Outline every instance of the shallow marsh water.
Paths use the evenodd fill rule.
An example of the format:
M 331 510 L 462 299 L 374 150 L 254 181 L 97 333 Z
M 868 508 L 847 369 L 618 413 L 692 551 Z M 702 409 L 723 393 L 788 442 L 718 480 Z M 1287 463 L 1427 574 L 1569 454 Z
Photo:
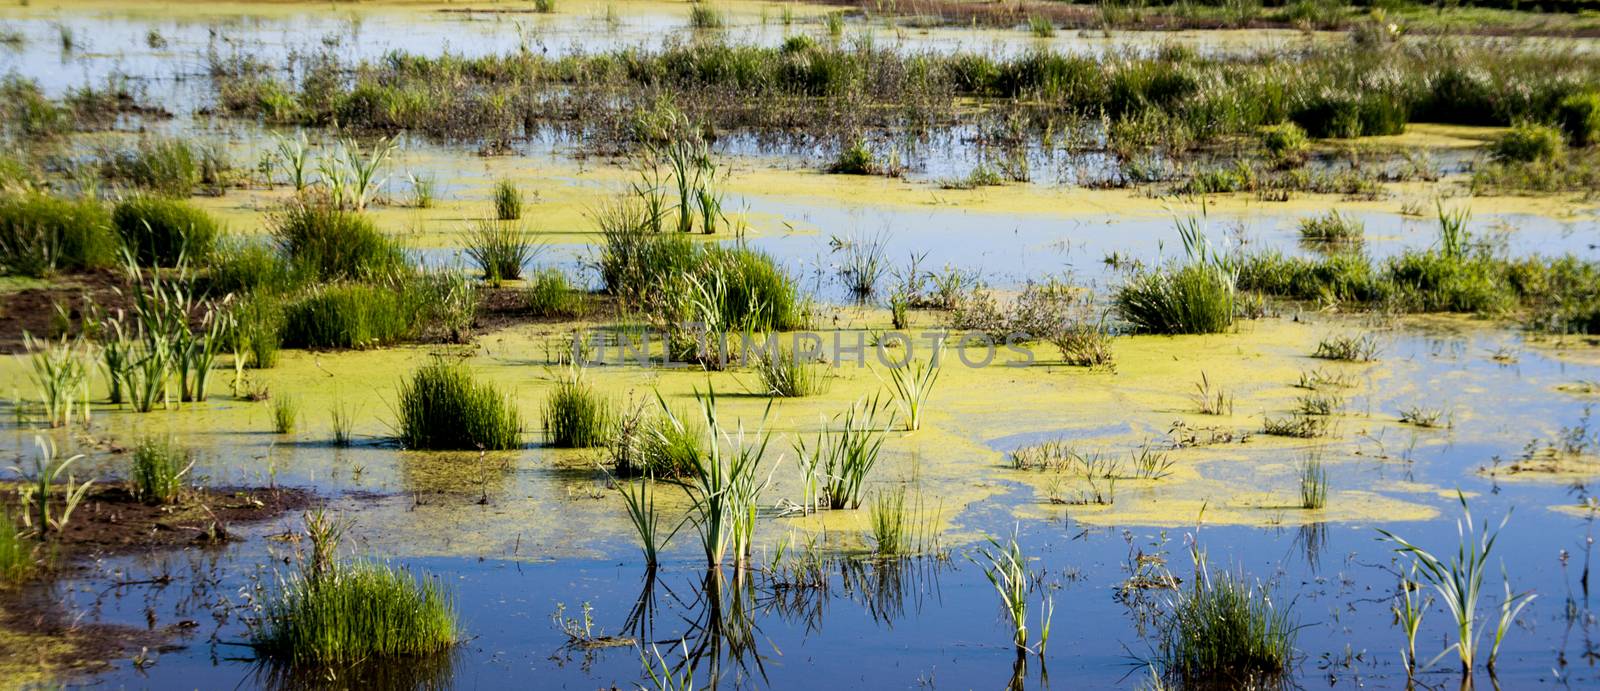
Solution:
M 639 648 L 571 649 L 549 615 L 562 603 L 571 616 L 587 601 L 604 633 L 639 636 L 676 662 L 678 639 L 711 647 L 729 685 L 990 688 L 1008 685 L 1017 673 L 992 588 L 967 557 L 984 536 L 1016 532 L 1052 590 L 1056 611 L 1049 653 L 1022 672 L 1025 687 L 1135 686 L 1145 673 L 1133 665 L 1155 645 L 1140 602 L 1117 597 L 1134 553 L 1163 554 L 1174 575 L 1189 576 L 1188 540 L 1197 540 L 1216 565 L 1271 583 L 1301 622 L 1295 680 L 1303 686 L 1403 688 L 1402 638 L 1389 609 L 1398 578 L 1392 554 L 1373 529 L 1382 526 L 1439 551 L 1454 547 L 1457 488 L 1482 519 L 1515 512 L 1497 551 L 1516 589 L 1539 593 L 1505 643 L 1498 676 L 1505 687 L 1600 684 L 1600 632 L 1579 575 L 1589 567 L 1594 512 L 1581 508 L 1600 461 L 1559 476 L 1491 475 L 1528 445 L 1580 424 L 1600 396 L 1564 392 L 1563 386 L 1600 379 L 1589 345 L 1533 343 L 1497 324 L 1449 318 L 1374 323 L 1336 315 L 1289 314 L 1250 321 L 1224 336 L 1119 339 L 1114 372 L 1058 367 L 1047 345 L 1031 367 L 946 368 L 922 431 L 891 436 L 872 489 L 906 485 L 950 556 L 833 567 L 826 591 L 778 588 L 756 576 L 750 593 L 728 581 L 709 599 L 688 529 L 675 538 L 650 589 L 621 506 L 591 452 L 530 448 L 490 455 L 401 452 L 390 438 L 394 393 L 401 376 L 436 354 L 456 357 L 513 392 L 531 428 L 552 379 L 548 355 L 566 346 L 567 326 L 530 325 L 482 335 L 474 346 L 285 354 L 280 367 L 254 374 L 276 396 L 294 396 L 303 422 L 293 435 L 270 433 L 270 404 L 217 396 L 209 403 L 141 416 L 97 406 L 90 437 L 126 444 L 143 434 L 170 434 L 199 452 L 195 475 L 211 483 L 311 487 L 357 521 L 352 550 L 435 574 L 453 587 L 468 640 L 453 657 L 404 677 L 357 669 L 344 681 L 391 687 L 631 686 L 642 681 Z M 740 151 L 729 204 L 750 222 L 750 244 L 778 256 L 827 305 L 824 326 L 858 337 L 889 322 L 879 307 L 849 304 L 831 277 L 830 236 L 884 236 L 891 261 L 926 251 L 925 267 L 958 266 L 1004 288 L 1062 270 L 1104 289 L 1116 278 L 1103 260 L 1112 253 L 1152 263 L 1177 249 L 1172 217 L 1193 210 L 1176 201 L 1034 184 L 971 192 L 941 190 L 928 181 L 970 164 L 958 153 L 907 181 L 818 175 L 814 159 Z M 176 106 L 175 132 L 213 132 L 246 153 L 269 145 L 265 131 L 187 117 L 203 97 L 204 50 L 233 41 L 271 55 L 320 46 L 332 34 L 342 55 L 377 56 L 390 49 L 508 51 L 529 38 L 552 52 L 641 44 L 684 29 L 685 4 L 625 4 L 617 30 L 604 29 L 603 7 L 567 2 L 556 18 L 436 12 L 437 7 L 360 6 L 349 13 L 286 6 L 132 11 L 111 3 L 36 4 L 0 15 L 27 37 L 0 65 L 60 90 L 127 72 Z M 160 629 L 187 619 L 199 624 L 144 669 L 122 660 L 93 683 L 136 687 L 305 685 L 249 661 L 242 620 L 262 586 L 274 583 L 289 547 L 272 537 L 299 525 L 288 518 L 245 530 L 246 539 L 224 549 L 112 558 L 50 588 L 74 617 Z M 460 149 L 409 142 L 395 163 L 389 195 L 404 196 L 403 171 L 437 175 L 445 199 L 438 210 L 379 209 L 377 218 L 432 263 L 457 263 L 462 225 L 483 213 L 491 180 L 509 175 L 537 192 L 529 216 L 554 249 L 542 260 L 579 270 L 593 238 L 583 211 L 626 183 L 628 172 L 609 162 L 574 160 L 563 141 L 528 142 L 518 156 L 482 159 Z M 1168 440 L 1175 421 L 1245 436 L 1294 407 L 1298 374 L 1319 367 L 1353 378 L 1329 439 L 1305 441 L 1266 437 L 1172 450 L 1173 474 L 1163 480 L 1119 482 L 1112 506 L 1058 505 L 1050 495 L 1085 491 L 1074 479 L 1006 467 L 1005 453 L 1058 437 L 1109 456 Z M 1368 252 L 1383 257 L 1433 242 L 1434 222 L 1400 215 L 1401 201 L 1425 199 L 1457 178 L 1370 203 L 1304 196 L 1284 205 L 1225 198 L 1205 212 L 1218 241 L 1235 225 L 1250 242 L 1300 253 L 1296 221 L 1334 205 L 1366 222 Z M 1502 228 L 1509 253 L 1595 257 L 1599 238 L 1590 201 L 1470 198 L 1477 232 Z M 736 395 L 755 388 L 755 375 L 610 365 L 589 374 L 616 401 L 643 401 L 653 390 L 688 408 L 698 387 Z M 865 510 L 762 518 L 758 556 L 818 535 L 830 555 L 860 555 L 867 547 Z M 824 396 L 780 402 L 770 422 L 778 450 L 854 400 L 883 388 L 877 371 L 844 367 Z M 1033 42 L 1021 35 L 941 29 L 895 35 L 905 48 L 1018 50 Z M 1372 364 L 1325 363 L 1307 357 L 1322 336 L 1378 328 L 1382 359 Z M 280 190 L 245 190 L 202 201 L 242 234 L 254 234 Z M 1326 509 L 1297 509 L 1297 467 L 1311 454 L 1328 464 L 1331 485 Z M 759 42 L 781 41 L 780 5 L 730 5 L 740 32 Z M 35 430 L 0 406 L 0 459 L 22 461 L 31 454 Z M 1233 415 L 1199 416 L 1190 397 L 1201 374 L 1235 394 Z M 126 459 L 74 434 L 62 444 L 90 454 L 82 471 L 115 478 Z M 1446 645 L 1447 617 L 1436 604 L 1425 620 L 1418 651 L 1428 657 Z M 356 445 L 334 448 L 328 417 L 335 404 L 355 410 Z M 12 357 L 0 364 L 0 394 L 28 397 L 27 364 Z M 1417 405 L 1443 410 L 1451 425 L 1427 430 L 1397 422 L 1401 409 Z M 773 456 L 772 500 L 797 496 L 792 461 Z M 1445 153 L 1474 132 L 1423 128 L 1408 135 Z M 765 399 L 727 395 L 727 413 L 754 425 Z M 627 630 L 643 588 L 657 606 L 648 634 Z M 1156 39 L 1058 37 L 1087 51 Z M 1430 685 L 1458 684 L 1448 660 L 1422 677 Z M 71 27 L 84 47 L 62 55 L 58 25 Z M 1236 48 L 1256 39 L 1212 33 L 1193 38 Z M 669 515 L 682 515 L 686 501 L 670 488 L 659 494 Z M 148 48 L 148 29 L 158 28 L 168 47 Z M 939 323 L 936 314 L 915 314 L 914 328 Z M 1258 39 L 1282 46 L 1302 39 L 1265 34 Z M 803 18 L 828 10 L 796 6 Z

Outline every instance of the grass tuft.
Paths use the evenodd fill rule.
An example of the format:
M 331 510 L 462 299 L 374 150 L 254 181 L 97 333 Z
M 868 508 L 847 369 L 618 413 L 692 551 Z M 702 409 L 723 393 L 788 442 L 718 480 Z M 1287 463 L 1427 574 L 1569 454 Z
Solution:
M 460 638 L 453 603 L 440 581 L 431 578 L 417 579 L 404 571 L 380 563 L 358 562 L 340 567 L 320 577 L 297 576 L 290 579 L 279 598 L 267 603 L 253 643 L 264 656 L 296 664 L 317 665 L 347 664 L 376 659 L 418 657 L 443 652 Z
M 1198 334 L 1221 333 L 1233 324 L 1234 288 L 1211 267 L 1196 262 L 1179 267 L 1137 273 L 1116 293 L 1114 301 L 1119 313 L 1138 331 L 1159 334 Z
M 477 382 L 465 365 L 448 363 L 439 358 L 421 367 L 400 387 L 398 409 L 398 435 L 404 448 L 420 450 L 503 450 L 518 448 L 523 422 L 514 401 L 491 384 Z
M 505 178 L 496 182 L 492 195 L 492 199 L 497 219 L 503 221 L 515 221 L 521 219 L 524 211 L 524 198 L 522 193 L 513 181 Z
M 208 213 L 184 201 L 152 196 L 134 196 L 119 202 L 112 213 L 112 222 L 126 247 L 130 249 L 141 264 L 168 267 L 177 266 L 180 260 L 203 261 L 210 255 L 220 234 L 218 224 Z
M 1297 628 L 1291 618 L 1289 607 L 1277 604 L 1263 586 L 1247 584 L 1243 578 L 1224 572 L 1211 574 L 1200 564 L 1201 573 L 1191 588 L 1179 594 L 1161 628 L 1156 666 L 1166 683 L 1176 688 L 1253 688 L 1279 680 L 1291 667 Z
M 556 317 L 563 318 L 581 317 L 587 310 L 586 293 L 572 285 L 565 273 L 555 268 L 546 268 L 535 272 L 528 280 L 523 295 L 525 308 L 532 316 L 546 318 Z
M 71 271 L 110 267 L 116 265 L 119 241 L 112 230 L 109 216 L 103 206 L 96 202 L 84 200 L 72 201 L 37 192 L 0 194 L 0 272 L 43 278 L 61 270 Z
M 544 409 L 544 425 L 547 443 L 558 448 L 588 448 L 605 446 L 614 438 L 616 423 L 612 404 L 593 389 L 582 377 L 580 372 L 575 370 L 571 374 L 562 376 L 546 401 Z
M 133 494 L 139 500 L 152 505 L 171 504 L 177 501 L 182 489 L 182 479 L 194 465 L 189 453 L 168 440 L 159 440 L 147 437 L 140 441 L 134 451 L 129 485 Z
M 825 392 L 828 387 L 827 371 L 825 366 L 776 347 L 776 354 L 762 357 L 756 365 L 766 395 L 781 397 L 802 397 L 815 395 Z
M 1330 210 L 1326 215 L 1303 219 L 1299 225 L 1301 239 L 1309 243 L 1320 243 L 1324 244 L 1360 242 L 1364 236 L 1364 225 L 1358 220 L 1340 213 L 1336 210 Z
M 494 283 L 504 280 L 519 280 L 526 265 L 543 251 L 544 247 L 518 225 L 508 220 L 495 221 L 483 220 L 474 225 L 467 233 L 465 251 L 475 262 L 486 279 Z
M 408 272 L 407 259 L 399 244 L 379 231 L 369 217 L 359 212 L 339 209 L 329 205 L 293 203 L 271 220 L 271 231 L 284 255 L 294 264 L 311 273 L 315 278 L 326 281 L 345 279 L 370 280 L 393 277 Z

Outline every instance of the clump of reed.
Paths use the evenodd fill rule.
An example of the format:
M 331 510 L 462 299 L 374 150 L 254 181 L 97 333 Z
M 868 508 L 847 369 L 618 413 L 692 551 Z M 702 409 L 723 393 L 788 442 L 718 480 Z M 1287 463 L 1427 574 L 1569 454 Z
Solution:
M 0 587 L 21 582 L 32 576 L 39 569 L 38 546 L 25 538 L 8 509 L 0 508 Z
M 886 176 L 894 177 L 899 174 L 898 166 L 888 162 L 881 161 L 864 138 L 856 137 L 843 147 L 826 169 L 827 173 L 847 175 Z
M 372 561 L 339 562 L 336 552 L 341 529 L 319 514 L 308 514 L 306 533 L 313 547 L 311 556 L 301 555 L 299 572 L 281 582 L 278 593 L 265 604 L 261 617 L 252 626 L 252 646 L 265 657 L 289 663 L 317 667 L 429 656 L 443 652 L 459 641 L 460 633 L 452 598 L 437 578 L 416 578 L 403 570 Z
M 269 243 L 252 240 L 232 239 L 218 243 L 208 260 L 201 263 L 203 270 L 197 279 L 209 293 L 216 295 L 236 294 L 241 295 L 258 292 L 271 293 L 288 292 L 302 283 L 303 277 L 296 274 L 295 268 L 278 253 L 276 248 Z
M 653 411 L 642 405 L 618 420 L 617 431 L 610 444 L 610 456 L 613 472 L 621 476 L 642 476 L 666 479 L 685 477 L 692 473 L 705 451 L 706 436 L 700 418 L 669 410 L 665 401 L 657 395 L 657 401 L 661 406 Z
M 296 427 L 299 413 L 298 401 L 287 394 L 281 394 L 272 399 L 271 413 L 274 431 L 280 434 L 292 433 Z
M 29 471 L 13 465 L 13 471 L 22 476 L 23 484 L 19 489 L 20 515 L 24 526 L 43 541 L 51 531 L 59 534 L 64 531 L 72 515 L 82 502 L 93 483 L 92 479 L 79 483 L 69 469 L 75 463 L 83 458 L 82 454 L 59 458 L 55 442 L 43 436 L 35 436 L 35 445 L 38 450 L 32 467 Z
M 1478 624 L 1478 606 L 1491 554 L 1500 532 L 1510 519 L 1509 510 L 1495 529 L 1491 530 L 1487 521 L 1475 525 L 1465 495 L 1458 491 L 1458 499 L 1463 515 L 1457 522 L 1459 545 L 1455 555 L 1442 559 L 1397 535 L 1381 528 L 1377 531 L 1388 541 L 1394 544 L 1396 552 L 1411 559 L 1413 573 L 1420 573 L 1424 580 L 1433 587 L 1453 619 L 1456 640 L 1424 668 L 1453 651 L 1458 654 L 1463 674 L 1470 678 L 1481 651 L 1478 644 L 1488 623 Z M 1504 595 L 1499 604 L 1499 615 L 1486 661 L 1487 668 L 1493 673 L 1500 645 L 1521 610 L 1535 598 L 1532 592 L 1513 593 L 1502 564 Z M 1408 636 L 1413 651 L 1410 665 L 1414 665 L 1414 625 Z
M 543 318 L 570 318 L 582 316 L 587 310 L 586 293 L 573 285 L 564 272 L 554 268 L 544 268 L 535 272 L 528 278 L 526 287 L 522 292 L 523 306 L 530 315 Z
M 807 476 L 820 478 L 823 484 L 817 500 L 832 509 L 859 508 L 861 501 L 861 493 L 867 476 L 877 463 L 884 439 L 894 420 L 892 412 L 886 415 L 884 407 L 875 398 L 859 400 L 831 421 L 825 421 L 814 442 L 808 445 L 802 436 L 797 435 L 793 442 L 794 449 Z
M 1403 423 L 1425 428 L 1439 427 L 1445 411 L 1438 408 L 1429 408 L 1413 405 L 1400 410 L 1398 420 Z
M 1371 334 L 1343 334 L 1333 335 L 1321 339 L 1312 355 L 1313 358 L 1350 362 L 1370 362 L 1376 360 L 1380 349 L 1377 339 Z
M 181 198 L 189 196 L 202 181 L 205 164 L 205 153 L 189 143 L 175 139 L 159 138 L 141 141 L 135 148 L 106 153 L 101 163 L 101 173 L 106 179 L 125 183 L 166 196 Z
M 420 367 L 401 385 L 397 407 L 398 421 L 396 426 L 399 439 L 405 448 L 423 450 L 505 450 L 518 448 L 523 424 L 514 400 L 489 383 L 477 381 L 464 364 L 436 359 Z
M 697 458 L 692 471 L 682 484 L 693 505 L 688 519 L 700 536 L 708 567 L 721 568 L 731 552 L 735 568 L 741 570 L 749 566 L 757 511 L 762 493 L 768 484 L 760 478 L 760 467 L 771 437 L 765 428 L 766 416 L 753 432 L 747 432 L 741 422 L 734 431 L 724 427 L 719 417 L 714 390 L 708 390 L 704 397 L 698 394 L 707 437 L 705 453 Z M 665 409 L 667 415 L 674 416 L 670 409 Z
M 316 278 L 326 281 L 343 279 L 372 280 L 392 277 L 408 272 L 408 263 L 404 252 L 396 241 L 381 233 L 369 217 L 361 213 L 325 204 L 295 202 L 273 216 L 269 225 L 282 253 L 294 264 L 307 270 Z
M 1322 509 L 1326 506 L 1328 478 L 1325 468 L 1319 459 L 1313 457 L 1307 459 L 1300 467 L 1299 482 L 1300 508 L 1310 510 Z
M 1028 560 L 1013 535 L 1004 545 L 992 536 L 988 538 L 989 546 L 978 550 L 984 561 L 968 557 L 982 569 L 999 596 L 1012 631 L 1012 642 L 1019 658 L 1031 653 L 1043 656 L 1047 647 L 1053 610 L 1053 598 L 1041 591 L 1041 608 L 1039 616 L 1039 636 L 1037 644 L 1030 644 L 1028 595 L 1040 578 L 1027 565 Z
M 1275 418 L 1269 417 L 1264 418 L 1262 433 L 1271 436 L 1276 436 L 1296 438 L 1314 438 L 1326 436 L 1329 424 L 1327 417 L 1296 413 L 1288 416 Z
M 605 446 L 615 437 L 617 421 L 613 403 L 596 391 L 581 375 L 581 370 L 574 369 L 570 372 L 559 376 L 555 388 L 546 399 L 543 415 L 546 443 L 559 448 L 587 448 Z
M 67 200 L 40 192 L 0 193 L 0 269 L 7 273 L 38 277 L 48 276 L 59 270 L 73 271 L 110 267 L 116 264 L 119 242 L 112 229 L 109 216 L 102 204 L 89 200 Z
M 603 241 L 597 263 L 606 292 L 631 300 L 640 300 L 652 289 L 677 276 L 688 274 L 699 266 L 701 249 L 683 234 L 654 232 L 647 219 L 653 212 L 647 212 L 639 205 L 630 201 L 619 201 L 599 208 L 593 213 Z
M 282 308 L 281 343 L 289 347 L 318 348 L 365 348 L 392 344 L 410 336 L 417 321 L 417 313 L 404 294 L 391 287 L 358 283 L 339 283 L 312 290 Z
M 908 365 L 890 368 L 890 387 L 893 393 L 893 401 L 904 417 L 906 431 L 919 431 L 929 398 L 942 370 L 935 359 L 925 363 L 917 359 Z
M 208 213 L 184 201 L 152 196 L 141 195 L 128 198 L 118 203 L 112 212 L 112 222 L 123 241 L 142 265 L 170 267 L 178 265 L 181 260 L 204 261 L 212 251 L 220 232 L 218 224 Z
M 129 479 L 130 490 L 135 498 L 145 503 L 154 505 L 171 504 L 178 500 L 183 486 L 183 479 L 195 464 L 188 451 L 174 444 L 171 440 L 147 437 L 140 440 L 134 451 Z
M 887 240 L 886 236 L 880 235 L 873 238 L 833 238 L 831 244 L 833 253 L 842 253 L 843 258 L 838 268 L 838 273 L 840 277 L 855 296 L 864 297 L 872 295 L 876 290 L 878 282 L 888 269 L 884 256 L 884 250 Z
M 904 485 L 898 485 L 890 490 L 879 490 L 869 508 L 869 523 L 874 555 L 880 558 L 894 558 L 910 554 L 913 550 L 914 517 L 906 504 L 906 489 Z
M 637 482 L 625 481 L 618 484 L 617 488 L 624 500 L 624 504 L 631 524 L 639 538 L 647 570 L 654 570 L 658 564 L 659 551 L 665 546 L 672 536 L 672 532 L 662 535 L 659 515 L 655 507 L 653 491 L 653 482 L 650 478 Z
M 1234 407 L 1234 398 L 1232 394 L 1221 387 L 1212 384 L 1206 374 L 1202 372 L 1200 382 L 1196 383 L 1196 389 L 1192 396 L 1199 413 L 1206 415 L 1223 416 L 1232 414 Z
M 1178 265 L 1157 270 L 1136 272 L 1116 293 L 1114 302 L 1119 312 L 1138 331 L 1161 334 L 1197 334 L 1220 333 L 1233 324 L 1238 269 L 1231 260 L 1213 251 L 1202 233 L 1198 219 L 1192 218 L 1177 224 L 1189 260 Z
M 1199 334 L 1223 332 L 1233 324 L 1234 295 L 1231 286 L 1208 267 L 1197 264 L 1191 264 L 1179 267 L 1138 273 L 1116 293 L 1115 304 L 1122 316 L 1137 330 L 1156 334 Z
M 1364 236 L 1364 225 L 1358 220 L 1331 209 L 1327 214 L 1303 219 L 1298 226 L 1301 238 L 1304 242 L 1324 244 L 1360 242 Z
M 492 199 L 495 212 L 495 218 L 501 221 L 514 221 L 519 220 L 523 217 L 524 196 L 513 180 L 503 179 L 496 182 L 492 194 Z
M 1224 572 L 1213 573 L 1202 563 L 1197 564 L 1197 577 L 1190 588 L 1178 592 L 1159 630 L 1159 645 L 1154 665 L 1165 684 L 1180 688 L 1234 688 L 1270 685 L 1283 678 L 1292 665 L 1297 628 L 1288 606 L 1277 603 L 1263 585 L 1247 583 L 1243 577 Z
M 689 23 L 692 28 L 706 30 L 723 28 L 725 21 L 723 15 L 720 11 L 703 2 L 693 2 L 690 8 Z
M 517 280 L 522 278 L 524 268 L 545 249 L 535 238 L 518 225 L 508 220 L 484 220 L 477 223 L 467 232 L 465 252 L 479 268 L 486 280 L 497 284 L 503 280 Z
M 827 371 L 824 365 L 773 344 L 772 349 L 761 356 L 755 364 L 761 379 L 764 394 L 777 397 L 803 397 L 821 394 L 828 389 Z
M 1040 38 L 1053 38 L 1056 33 L 1056 28 L 1049 18 L 1035 15 L 1028 16 L 1028 27 L 1033 36 Z
M 88 401 L 88 389 L 91 370 L 83 338 L 64 336 L 52 341 L 39 341 L 24 332 L 24 346 L 29 355 L 30 377 L 38 391 L 47 423 L 51 427 L 63 427 L 71 424 L 75 412 L 87 423 L 90 412 Z

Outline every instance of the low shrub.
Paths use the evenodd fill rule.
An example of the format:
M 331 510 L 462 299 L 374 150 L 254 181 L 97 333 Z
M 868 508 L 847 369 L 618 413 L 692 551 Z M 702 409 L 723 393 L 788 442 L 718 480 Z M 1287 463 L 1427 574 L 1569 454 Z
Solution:
M 1492 154 L 1496 161 L 1524 163 L 1539 161 L 1549 162 L 1561 159 L 1565 152 L 1564 140 L 1561 131 L 1549 125 L 1527 122 L 1520 122 L 1496 139 L 1492 146 Z
M 1309 156 L 1310 142 L 1305 130 L 1292 122 L 1264 127 L 1260 133 L 1261 145 L 1272 163 L 1280 167 L 1289 167 L 1303 164 Z

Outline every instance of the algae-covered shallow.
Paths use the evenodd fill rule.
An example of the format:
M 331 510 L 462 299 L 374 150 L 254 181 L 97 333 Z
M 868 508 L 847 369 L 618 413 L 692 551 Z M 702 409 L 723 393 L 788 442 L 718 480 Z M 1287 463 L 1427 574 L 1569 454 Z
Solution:
M 837 4 L 621 2 L 130 3 L 75 0 L 0 9 L 0 68 L 40 87 L 7 86 L 19 101 L 1 132 L 14 147 L 0 173 L 0 452 L 0 673 L 9 687 L 54 683 L 154 687 L 997 687 L 1241 687 L 1597 684 L 1589 580 L 1600 463 L 1600 312 L 1592 144 L 1560 143 L 1546 159 L 1506 162 L 1507 112 L 1454 124 L 1402 123 L 1403 134 L 1317 139 L 1283 158 L 1245 132 L 1123 148 L 1181 125 L 1172 117 L 1193 57 L 1290 68 L 1319 49 L 1448 51 L 1374 18 L 1347 33 L 1288 29 L 1047 32 L 1033 16 L 1006 30 Z M 511 91 L 489 94 L 456 122 L 462 135 L 272 115 L 286 103 L 384 119 L 411 106 L 348 82 L 371 65 L 484 83 L 558 60 L 636 59 L 632 80 L 664 45 L 778 47 L 781 73 L 825 80 L 826 60 L 884 51 L 971 70 L 1052 51 L 1164 72 L 1140 84 L 1142 110 L 1078 112 L 1070 102 L 964 98 L 925 129 L 886 117 L 863 133 L 822 131 L 795 111 L 767 111 L 757 127 L 691 121 L 671 107 L 671 80 L 611 81 L 617 102 L 659 96 L 656 107 L 522 113 L 519 135 L 497 142 L 479 121 L 529 106 Z M 373 561 L 399 568 L 396 587 L 445 594 L 412 614 L 455 621 L 436 653 L 294 665 L 263 644 L 265 619 L 293 591 L 308 599 Z M 133 193 L 180 196 L 227 228 L 214 252 L 195 247 L 179 268 L 125 266 L 81 249 L 100 241 L 137 252 L 157 224 L 117 223 L 49 236 L 37 210 L 52 196 L 113 208 Z M 1389 533 L 1442 557 L 1505 519 L 1482 573 L 1478 650 L 1463 681 L 1449 597 Z M 1291 637 L 1183 639 L 1181 619 L 1214 593 L 1237 594 L 1255 625 L 1281 616 Z M 1494 43 L 1461 39 L 1569 68 L 1551 89 L 1594 85 L 1587 38 Z M 856 85 L 835 93 L 728 92 L 776 102 L 915 112 L 945 92 L 884 104 Z M 1181 667 L 1185 645 L 1278 650 L 1273 668 Z M 287 76 L 292 98 L 262 90 L 248 108 L 222 108 L 232 71 Z M 622 68 L 515 85 L 559 94 Z M 448 362 L 452 387 L 406 388 L 419 368 Z M 1340 225 L 1339 241 L 1312 242 L 1307 220 Z M 449 439 L 458 451 L 407 449 L 406 439 Z M 156 500 L 139 486 L 164 480 L 185 490 Z M 1485 183 L 1484 170 L 1525 175 L 1522 186 Z M 1498 107 L 1569 115 L 1531 98 Z M 703 346 L 708 334 L 735 344 L 727 354 Z

